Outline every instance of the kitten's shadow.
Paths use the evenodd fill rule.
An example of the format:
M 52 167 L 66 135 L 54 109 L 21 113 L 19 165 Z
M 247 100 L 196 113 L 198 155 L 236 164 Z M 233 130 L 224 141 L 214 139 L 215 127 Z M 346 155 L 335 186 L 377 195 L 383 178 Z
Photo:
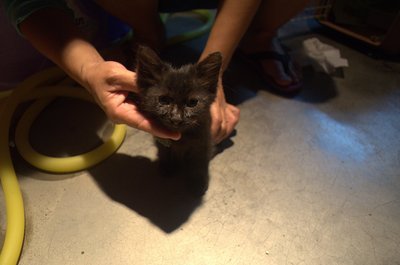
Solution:
M 184 184 L 180 179 L 159 177 L 158 168 L 158 163 L 144 157 L 139 156 L 133 157 L 121 154 L 115 154 L 106 161 L 91 169 L 90 172 L 104 192 L 112 199 L 126 206 L 147 218 L 155 225 L 167 233 L 171 233 L 188 220 L 191 214 L 197 207 L 201 205 L 202 199 L 194 196 L 187 192 Z
M 214 151 L 213 157 L 214 157 L 222 153 L 227 149 L 233 146 L 234 145 L 234 141 L 232 139 L 237 135 L 237 131 L 235 128 L 232 133 L 225 139 L 220 143 L 215 146 Z

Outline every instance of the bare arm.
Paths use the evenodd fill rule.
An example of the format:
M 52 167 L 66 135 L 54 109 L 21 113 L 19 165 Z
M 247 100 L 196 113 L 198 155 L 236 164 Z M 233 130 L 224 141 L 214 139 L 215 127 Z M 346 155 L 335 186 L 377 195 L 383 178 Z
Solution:
M 34 13 L 19 25 L 22 33 L 31 43 L 34 47 L 63 69 L 69 75 L 82 85 L 86 87 L 88 86 L 83 79 L 82 73 L 83 69 L 89 65 L 99 63 L 104 61 L 97 51 L 83 36 L 74 24 L 69 14 L 62 10 L 53 8 L 45 8 Z
M 38 50 L 58 65 L 69 75 L 88 90 L 93 96 L 109 118 L 118 123 L 124 123 L 130 126 L 146 131 L 163 138 L 171 138 L 175 139 L 179 138 L 179 134 L 166 131 L 158 127 L 139 113 L 135 105 L 131 102 L 127 101 L 127 96 L 130 91 L 137 92 L 136 83 L 136 75 L 133 71 L 128 71 L 124 66 L 116 62 L 109 61 L 105 61 L 91 43 L 87 41 L 73 22 L 71 17 L 65 12 L 59 9 L 53 8 L 46 8 L 36 12 L 31 15 L 24 21 L 20 25 L 21 32 L 32 44 Z
M 219 6 L 217 15 L 215 21 L 205 48 L 201 56 L 203 58 L 215 51 L 220 51 L 223 55 L 223 62 L 222 71 L 224 71 L 229 63 L 232 56 L 235 50 L 250 24 L 262 0 L 248 0 L 244 1 L 228 0 L 221 0 Z
M 211 108 L 212 122 L 211 130 L 214 142 L 218 143 L 231 134 L 239 120 L 240 112 L 238 108 L 226 102 L 222 82 L 222 75 L 229 63 L 235 50 L 250 24 L 262 0 L 248 0 L 244 1 L 226 0 L 221 0 L 215 21 L 205 48 L 200 59 L 204 58 L 209 54 L 216 51 L 220 51 L 223 56 L 223 61 L 217 94 L 217 98 Z

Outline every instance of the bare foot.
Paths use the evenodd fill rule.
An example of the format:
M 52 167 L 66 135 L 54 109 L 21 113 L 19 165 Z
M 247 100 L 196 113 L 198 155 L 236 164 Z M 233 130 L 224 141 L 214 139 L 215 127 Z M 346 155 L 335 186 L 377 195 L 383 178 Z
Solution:
M 264 58 L 263 59 L 261 55 L 260 58 L 251 58 L 256 61 L 261 67 L 266 79 L 274 85 L 284 92 L 288 92 L 292 91 L 299 90 L 301 83 L 300 77 L 293 64 L 288 57 L 287 60 L 287 69 L 285 69 L 284 61 L 270 57 Z M 283 48 L 280 44 L 275 38 L 266 42 L 264 40 L 261 45 L 260 42 L 257 38 L 254 38 L 253 41 L 247 41 L 246 44 L 241 46 L 241 49 L 245 55 L 267 52 L 268 53 L 274 53 L 281 57 L 285 57 L 286 53 Z
M 263 67 L 265 73 L 271 77 L 277 85 L 285 87 L 295 84 L 300 82 L 299 76 L 297 74 L 294 68 L 293 63 L 289 62 L 289 74 L 285 71 L 281 62 L 277 60 L 268 59 L 266 60 L 262 60 L 261 63 Z M 267 50 L 275 52 L 279 54 L 286 54 L 279 42 L 275 39 L 274 39 Z

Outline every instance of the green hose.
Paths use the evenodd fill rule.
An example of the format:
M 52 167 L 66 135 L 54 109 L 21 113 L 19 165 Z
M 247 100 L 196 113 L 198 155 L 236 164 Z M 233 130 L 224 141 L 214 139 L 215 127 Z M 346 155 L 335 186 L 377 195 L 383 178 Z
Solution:
M 113 133 L 107 141 L 90 152 L 80 155 L 63 158 L 49 157 L 38 153 L 34 150 L 29 142 L 29 130 L 36 117 L 54 98 L 61 96 L 78 98 L 83 100 L 92 101 L 88 93 L 82 89 L 78 89 L 64 83 L 66 75 L 59 68 L 52 68 L 31 76 L 20 84 L 12 91 L 0 92 L 0 178 L 5 200 L 7 228 L 3 245 L 0 256 L 0 265 L 13 265 L 17 264 L 21 253 L 24 237 L 25 220 L 23 200 L 9 150 L 9 129 L 13 115 L 19 104 L 28 101 L 34 101 L 18 122 L 15 134 L 15 140 L 17 148 L 23 158 L 38 169 L 55 173 L 68 173 L 86 169 L 95 165 L 114 153 L 123 142 L 127 128 L 123 125 L 115 125 Z M 192 10 L 205 24 L 199 28 L 173 37 L 168 40 L 169 46 L 196 38 L 208 32 L 212 26 L 213 20 L 213 14 L 206 10 Z M 165 16 L 164 21 L 169 18 Z

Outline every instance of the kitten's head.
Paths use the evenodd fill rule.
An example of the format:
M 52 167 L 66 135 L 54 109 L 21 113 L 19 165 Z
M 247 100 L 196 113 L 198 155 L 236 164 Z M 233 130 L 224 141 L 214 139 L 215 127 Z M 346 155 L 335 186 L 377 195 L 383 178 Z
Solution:
M 185 65 L 179 68 L 175 68 L 161 60 L 154 51 L 146 47 L 142 46 L 138 48 L 137 55 L 136 71 L 137 75 L 137 84 L 140 90 L 140 101 L 139 106 L 140 110 L 169 129 L 181 132 L 194 127 L 210 119 L 210 106 L 215 99 L 219 73 L 222 61 L 222 57 L 219 52 L 213 53 L 199 63 Z

